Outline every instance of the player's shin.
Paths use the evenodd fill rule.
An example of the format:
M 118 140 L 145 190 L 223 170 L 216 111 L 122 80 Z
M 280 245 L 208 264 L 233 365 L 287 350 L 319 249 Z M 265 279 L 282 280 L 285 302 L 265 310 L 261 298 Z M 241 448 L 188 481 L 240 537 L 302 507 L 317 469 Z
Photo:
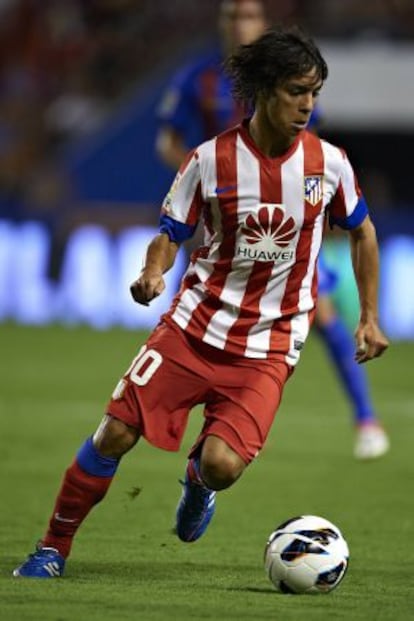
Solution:
M 98 453 L 93 444 L 92 438 L 88 438 L 79 451 L 74 461 L 66 471 L 64 477 L 49 524 L 48 530 L 42 542 L 43 546 L 57 549 L 65 559 L 69 554 L 75 533 L 92 508 L 103 499 L 109 487 L 118 465 L 119 459 L 104 457 Z

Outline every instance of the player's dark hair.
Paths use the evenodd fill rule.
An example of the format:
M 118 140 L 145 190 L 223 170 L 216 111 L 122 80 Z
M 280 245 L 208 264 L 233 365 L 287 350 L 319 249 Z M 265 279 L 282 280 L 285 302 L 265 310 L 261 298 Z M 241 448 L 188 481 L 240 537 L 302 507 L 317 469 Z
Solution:
M 259 94 L 266 96 L 270 95 L 276 87 L 293 77 L 301 77 L 316 67 L 316 78 L 324 81 L 329 73 L 327 65 L 314 41 L 298 28 L 292 28 L 277 28 L 269 30 L 252 44 L 240 46 L 237 51 L 226 60 L 224 64 L 225 71 L 232 81 L 232 90 L 235 98 L 250 105 L 255 103 Z

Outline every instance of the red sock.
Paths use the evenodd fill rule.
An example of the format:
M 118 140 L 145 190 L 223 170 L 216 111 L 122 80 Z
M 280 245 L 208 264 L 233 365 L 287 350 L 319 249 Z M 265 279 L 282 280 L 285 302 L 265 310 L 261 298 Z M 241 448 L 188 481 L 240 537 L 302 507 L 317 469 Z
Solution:
M 80 468 L 76 459 L 66 471 L 50 520 L 48 530 L 42 541 L 43 546 L 56 548 L 65 559 L 69 555 L 75 533 L 92 508 L 103 499 L 108 489 L 113 477 L 100 477 L 89 474 Z

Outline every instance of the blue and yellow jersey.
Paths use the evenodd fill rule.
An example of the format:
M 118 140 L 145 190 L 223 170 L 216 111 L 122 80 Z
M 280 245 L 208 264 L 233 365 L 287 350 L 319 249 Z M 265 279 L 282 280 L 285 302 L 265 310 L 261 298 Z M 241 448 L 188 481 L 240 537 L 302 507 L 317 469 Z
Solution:
M 219 52 L 213 52 L 200 56 L 177 72 L 173 77 L 162 99 L 158 112 L 159 125 L 167 125 L 175 129 L 183 138 L 185 144 L 190 148 L 222 132 L 241 121 L 244 110 L 234 100 L 231 93 L 231 82 L 224 73 L 222 68 L 223 58 Z

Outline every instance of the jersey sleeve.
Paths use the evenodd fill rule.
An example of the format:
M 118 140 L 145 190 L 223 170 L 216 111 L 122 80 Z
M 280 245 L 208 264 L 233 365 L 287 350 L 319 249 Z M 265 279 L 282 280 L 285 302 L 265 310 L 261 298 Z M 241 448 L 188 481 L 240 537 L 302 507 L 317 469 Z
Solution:
M 341 152 L 343 157 L 337 188 L 335 193 L 329 205 L 329 222 L 331 227 L 337 225 L 346 230 L 352 229 L 360 225 L 368 214 L 368 207 L 360 189 L 353 169 L 345 153 Z
M 160 232 L 168 235 L 171 241 L 181 243 L 192 236 L 196 230 L 197 224 L 203 209 L 204 202 L 202 197 L 199 158 L 197 151 L 193 150 L 187 156 L 175 178 L 170 189 L 163 202 L 161 210 L 160 223 Z

